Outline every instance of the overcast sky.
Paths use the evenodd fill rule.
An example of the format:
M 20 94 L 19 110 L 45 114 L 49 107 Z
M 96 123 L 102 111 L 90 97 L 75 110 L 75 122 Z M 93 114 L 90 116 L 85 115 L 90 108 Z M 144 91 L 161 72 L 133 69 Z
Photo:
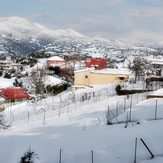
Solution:
M 163 40 L 163 0 L 80 0 L 82 1 L 74 0 L 0 0 L 0 17 L 7 17 L 16 16 L 20 17 L 25 18 L 30 21 L 39 23 L 45 26 L 50 29 L 56 30 L 57 29 L 65 29 L 70 28 L 86 36 L 97 36 L 104 37 L 110 39 L 128 39 L 131 41 L 159 41 Z

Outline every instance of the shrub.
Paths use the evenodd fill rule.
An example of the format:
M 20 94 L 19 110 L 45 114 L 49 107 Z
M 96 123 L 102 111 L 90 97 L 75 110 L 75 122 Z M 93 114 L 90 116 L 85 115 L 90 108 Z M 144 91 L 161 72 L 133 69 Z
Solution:
M 9 73 L 5 73 L 4 78 L 11 79 L 11 75 Z
M 35 160 L 38 159 L 37 154 L 35 154 L 35 152 L 30 151 L 30 148 L 28 152 L 27 150 L 26 154 L 25 152 L 24 155 L 21 159 L 20 163 L 34 163 Z
M 3 74 L 3 72 L 4 71 L 0 70 L 0 78 Z
M 16 78 L 15 81 L 13 83 L 14 86 L 17 87 L 22 87 L 23 85 L 22 80 L 20 83 Z
M 120 91 L 121 89 L 121 85 L 117 85 L 115 89 L 116 91 Z

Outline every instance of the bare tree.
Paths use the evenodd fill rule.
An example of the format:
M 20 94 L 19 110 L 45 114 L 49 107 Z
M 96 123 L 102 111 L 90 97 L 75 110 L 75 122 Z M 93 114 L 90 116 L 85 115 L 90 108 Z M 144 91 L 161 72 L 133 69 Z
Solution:
M 128 66 L 130 70 L 134 72 L 135 76 L 135 84 L 137 80 L 137 77 L 139 81 L 140 80 L 140 76 L 144 76 L 146 71 L 149 69 L 149 63 L 148 62 L 145 58 L 137 57 L 133 60 L 133 63 L 130 63 Z
M 60 73 L 60 77 L 63 78 L 61 79 L 66 81 L 66 82 L 71 84 L 72 83 L 73 83 L 74 74 L 74 70 L 73 66 L 69 65 L 65 66 L 67 67 L 61 69 Z
M 81 51 L 76 49 L 77 50 L 74 50 L 68 53 L 69 54 L 64 56 L 65 62 L 65 67 L 61 69 L 60 77 L 64 80 L 68 82 L 69 83 L 73 83 L 74 76 L 75 66 L 78 61 L 79 65 L 79 69 L 81 69 L 82 64 L 81 63 L 82 58 Z
M 109 68 L 113 68 L 115 66 L 116 60 L 115 60 L 110 57 L 106 59 L 107 63 L 107 67 Z
M 38 68 L 33 68 L 30 74 L 30 82 L 32 86 L 36 89 L 36 94 L 40 94 L 42 89 L 44 86 L 45 79 L 47 71 L 47 68 L 45 67 L 38 67 L 40 68 L 36 67 Z
M 75 66 L 78 61 L 79 65 L 79 69 L 81 69 L 81 65 L 82 55 L 80 50 L 76 49 L 72 51 L 68 53 L 69 54 L 64 56 L 64 58 L 66 63 L 65 66 L 66 69 L 66 66 L 71 64 L 72 69 L 73 67 L 73 72 L 75 70 Z

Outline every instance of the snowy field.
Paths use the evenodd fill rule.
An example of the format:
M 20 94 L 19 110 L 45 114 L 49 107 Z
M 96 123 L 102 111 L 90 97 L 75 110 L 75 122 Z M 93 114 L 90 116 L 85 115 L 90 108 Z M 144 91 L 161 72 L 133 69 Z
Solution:
M 107 85 L 105 86 L 98 86 L 85 90 L 81 90 L 77 91 L 73 94 L 70 92 L 63 93 L 57 96 L 42 100 L 36 103 L 26 103 L 8 108 L 1 114 L 5 115 L 6 124 L 12 123 L 11 127 L 7 130 L 0 129 L 0 142 L 1 146 L 0 151 L 0 163 L 19 163 L 21 158 L 29 148 L 37 154 L 38 158 L 34 163 L 93 163 L 130 163 L 134 162 L 135 156 L 135 141 L 137 137 L 137 142 L 136 163 L 163 163 L 163 132 L 162 128 L 163 120 L 163 99 L 154 99 L 144 100 L 147 94 L 138 94 L 128 98 L 125 96 L 116 96 L 115 91 L 115 85 Z M 150 154 L 140 140 L 141 137 L 155 156 L 152 160 Z M 111 122 L 115 124 L 111 125 L 107 125 L 108 107 L 110 111 L 108 115 L 112 116 Z M 87 93 L 87 100 L 83 101 L 81 97 L 85 97 Z M 113 115 L 117 116 L 115 119 Z

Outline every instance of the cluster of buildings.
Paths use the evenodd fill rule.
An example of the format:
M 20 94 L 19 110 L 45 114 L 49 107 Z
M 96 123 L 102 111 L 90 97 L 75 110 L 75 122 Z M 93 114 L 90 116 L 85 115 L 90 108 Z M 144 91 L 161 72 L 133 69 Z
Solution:
M 81 69 L 74 71 L 74 86 L 72 86 L 72 91 L 83 88 L 87 87 L 91 87 L 94 85 L 101 85 L 106 84 L 123 82 L 130 78 L 130 70 L 126 69 L 115 69 L 107 68 L 107 63 L 105 59 L 86 59 L 84 65 L 86 66 Z M 0 109 L 5 108 L 10 105 L 13 104 L 19 103 L 25 101 L 30 97 L 22 88 L 18 87 L 10 87 L 6 88 L 1 88 L 0 91 Z M 157 76 L 163 76 L 163 59 L 161 58 L 156 58 L 152 59 L 149 59 L 150 65 L 151 68 L 157 70 L 156 73 Z M 61 68 L 65 66 L 65 62 L 64 58 L 61 58 L 57 56 L 53 56 L 55 57 L 48 58 L 47 61 L 47 66 L 49 67 L 53 67 L 57 66 Z M 5 60 L 7 61 L 0 61 L 0 68 L 7 69 L 12 67 L 13 66 L 17 66 L 11 63 L 13 62 Z M 22 65 L 18 64 L 16 65 L 19 67 Z

